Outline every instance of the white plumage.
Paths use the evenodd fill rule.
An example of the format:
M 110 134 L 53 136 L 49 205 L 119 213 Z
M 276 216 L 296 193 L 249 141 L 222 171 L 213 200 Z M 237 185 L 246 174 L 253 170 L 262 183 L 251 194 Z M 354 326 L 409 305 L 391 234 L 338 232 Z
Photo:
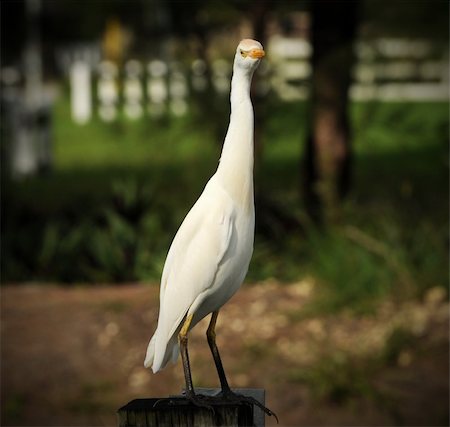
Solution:
M 252 75 L 264 53 L 261 43 L 246 38 L 239 43 L 234 60 L 230 99 L 231 103 L 231 112 L 230 121 L 219 164 L 216 172 L 207 183 L 200 197 L 186 216 L 177 233 L 169 250 L 163 271 L 160 292 L 160 308 L 157 328 L 149 344 L 144 365 L 157 372 L 165 367 L 169 360 L 176 361 L 179 352 L 178 336 L 186 318 L 192 315 L 192 320 L 188 325 L 189 329 L 210 313 L 218 311 L 240 287 L 246 275 L 253 250 L 255 216 L 254 209 L 253 180 L 254 143 L 253 139 L 254 129 L 253 109 L 250 98 L 250 88 Z

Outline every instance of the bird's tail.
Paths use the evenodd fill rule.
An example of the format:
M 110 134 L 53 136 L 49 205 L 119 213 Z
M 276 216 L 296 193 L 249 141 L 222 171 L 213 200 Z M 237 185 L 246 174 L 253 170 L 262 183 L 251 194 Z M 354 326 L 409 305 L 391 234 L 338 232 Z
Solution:
M 156 332 L 151 339 L 148 345 L 145 359 L 144 364 L 145 368 L 149 368 L 152 364 L 154 359 L 155 350 Z
M 144 367 L 148 368 L 152 367 L 152 371 L 155 373 L 159 371 L 164 368 L 171 359 L 174 364 L 178 358 L 179 352 L 179 348 L 177 338 L 177 334 L 174 334 L 167 343 L 165 349 L 159 349 L 158 354 L 159 357 L 155 358 L 156 350 L 156 345 L 157 335 L 158 331 L 156 331 L 149 343 L 147 350 L 146 357 L 144 363 Z M 161 352 L 163 352 L 163 357 L 161 357 Z

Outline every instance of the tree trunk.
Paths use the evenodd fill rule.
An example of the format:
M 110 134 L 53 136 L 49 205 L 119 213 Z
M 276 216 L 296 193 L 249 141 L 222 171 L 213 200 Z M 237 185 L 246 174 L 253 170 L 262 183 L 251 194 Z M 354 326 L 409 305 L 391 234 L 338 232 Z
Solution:
M 356 2 L 345 2 L 337 1 L 329 2 L 313 1 L 312 6 L 312 40 L 313 52 L 312 61 L 313 69 L 310 132 L 307 141 L 305 161 L 305 196 L 307 211 L 316 222 L 333 222 L 338 219 L 340 202 L 349 190 L 351 170 L 351 144 L 348 113 L 348 95 L 353 61 L 352 44 L 356 28 L 357 6 Z

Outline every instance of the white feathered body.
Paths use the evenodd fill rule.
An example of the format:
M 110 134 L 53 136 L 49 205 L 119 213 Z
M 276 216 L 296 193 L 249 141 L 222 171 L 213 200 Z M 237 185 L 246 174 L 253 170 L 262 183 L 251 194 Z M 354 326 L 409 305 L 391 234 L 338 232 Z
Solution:
M 157 329 L 149 344 L 144 365 L 156 372 L 163 368 L 171 358 L 174 362 L 178 356 L 178 335 L 186 315 L 194 314 L 191 328 L 208 314 L 219 309 L 227 302 L 240 287 L 246 275 L 253 250 L 255 218 L 253 188 L 253 110 L 249 96 L 251 75 L 235 68 L 232 82 L 230 122 L 218 169 L 206 185 L 202 194 L 185 218 L 178 231 L 169 250 L 162 275 L 160 294 L 160 308 Z

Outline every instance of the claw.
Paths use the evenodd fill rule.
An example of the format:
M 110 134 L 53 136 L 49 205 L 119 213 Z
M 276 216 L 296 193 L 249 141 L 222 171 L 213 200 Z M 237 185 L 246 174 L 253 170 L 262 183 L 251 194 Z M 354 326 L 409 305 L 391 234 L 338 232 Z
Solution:
M 159 399 L 153 404 L 153 408 L 156 408 L 159 404 L 165 400 L 166 399 Z
M 213 414 L 215 414 L 215 411 L 213 407 L 207 403 L 207 396 L 198 395 L 192 392 L 190 394 L 189 392 L 185 394 L 185 398 L 190 402 L 196 406 L 208 409 L 208 410 L 212 411 Z
M 246 396 L 239 394 L 235 393 L 230 390 L 222 391 L 215 396 L 217 398 L 221 398 L 228 401 L 233 402 L 246 403 L 250 405 L 255 405 L 263 411 L 269 416 L 274 416 L 278 425 L 279 420 L 276 414 L 268 408 L 263 405 L 256 399 L 250 396 Z

